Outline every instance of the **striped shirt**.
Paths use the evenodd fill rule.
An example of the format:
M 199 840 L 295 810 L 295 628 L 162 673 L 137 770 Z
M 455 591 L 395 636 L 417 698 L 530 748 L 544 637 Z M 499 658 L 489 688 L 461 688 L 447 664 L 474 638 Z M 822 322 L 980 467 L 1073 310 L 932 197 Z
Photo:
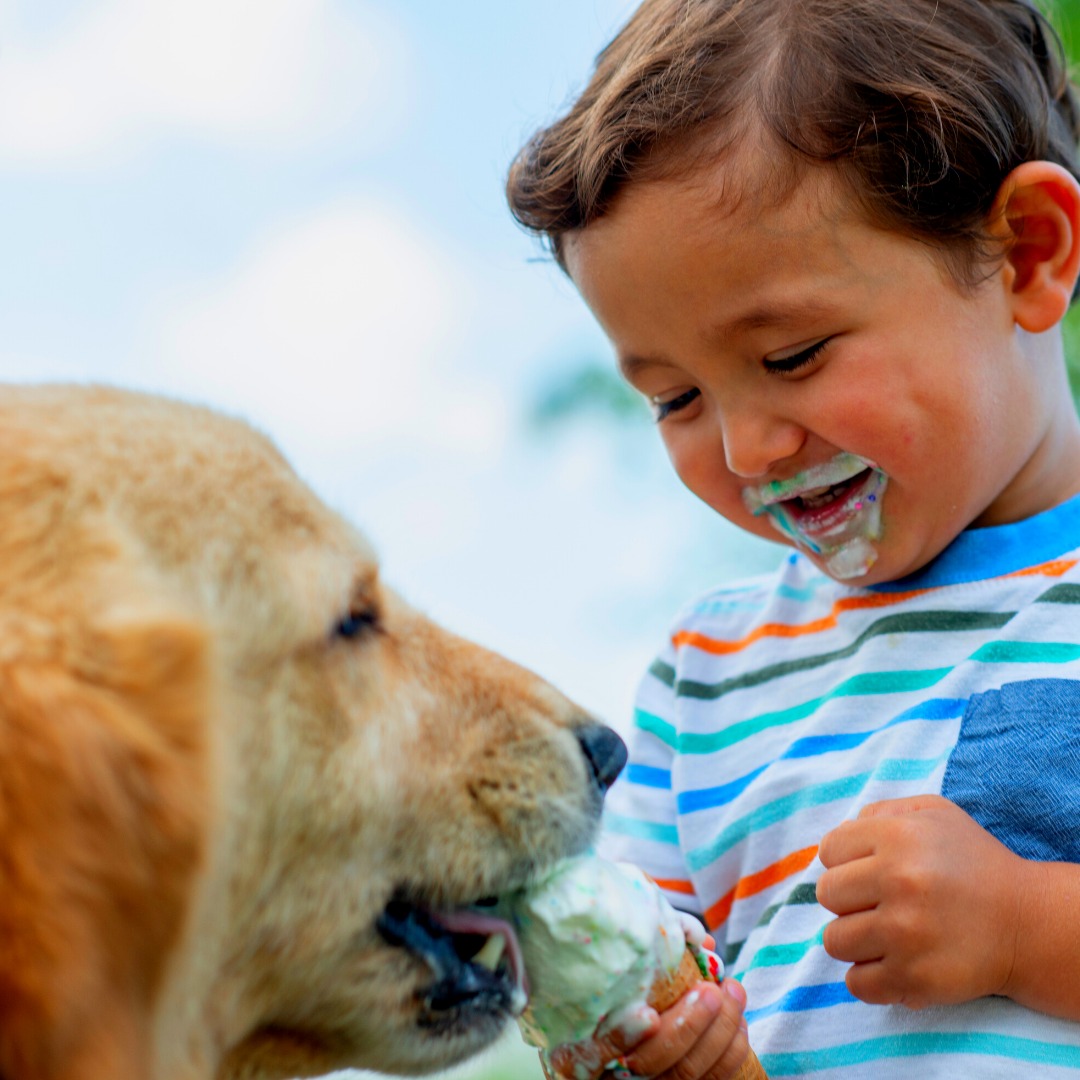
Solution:
M 921 1011 L 859 1003 L 845 988 L 846 966 L 825 953 L 821 933 L 833 916 L 816 902 L 817 846 L 824 834 L 871 802 L 928 793 L 944 794 L 1024 858 L 1080 861 L 1080 497 L 1023 522 L 965 532 L 929 566 L 900 582 L 857 589 L 828 579 L 800 554 L 789 555 L 775 575 L 713 592 L 685 610 L 639 689 L 628 766 L 608 797 L 603 853 L 636 863 L 660 882 L 675 905 L 700 915 L 713 931 L 729 970 L 747 990 L 751 1042 L 770 1077 L 809 1076 L 825 1080 L 1080 1076 L 1080 1027 L 996 997 Z

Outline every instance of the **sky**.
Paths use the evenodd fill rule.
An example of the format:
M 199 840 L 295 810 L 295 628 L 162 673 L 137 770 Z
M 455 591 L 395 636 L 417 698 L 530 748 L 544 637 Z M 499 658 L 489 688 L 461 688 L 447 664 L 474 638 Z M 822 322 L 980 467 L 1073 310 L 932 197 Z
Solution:
M 540 432 L 526 421 L 533 402 L 584 362 L 611 363 L 609 349 L 572 287 L 504 207 L 503 184 L 512 154 L 582 86 L 596 53 L 631 10 L 626 0 L 184 0 L 0 0 L 0 380 L 103 382 L 161 392 L 217 406 L 267 431 L 316 491 L 373 538 L 389 582 L 430 616 L 536 670 L 618 728 L 628 723 L 635 682 L 658 648 L 679 605 L 736 571 L 775 563 L 775 546 L 746 541 L 700 506 L 672 475 L 650 422 L 620 426 L 595 416 Z
M 593 57 L 632 10 L 625 0 L 0 0 L 0 380 L 102 382 L 161 392 L 220 407 L 269 433 L 316 491 L 372 537 L 390 583 L 430 616 L 539 672 L 617 728 L 628 728 L 635 683 L 661 646 L 678 606 L 706 589 L 778 562 L 780 548 L 744 536 L 711 514 L 677 483 L 649 421 L 619 425 L 594 415 L 539 432 L 527 419 L 535 400 L 585 362 L 612 363 L 609 348 L 570 284 L 510 218 L 501 189 L 517 147 L 583 85 Z

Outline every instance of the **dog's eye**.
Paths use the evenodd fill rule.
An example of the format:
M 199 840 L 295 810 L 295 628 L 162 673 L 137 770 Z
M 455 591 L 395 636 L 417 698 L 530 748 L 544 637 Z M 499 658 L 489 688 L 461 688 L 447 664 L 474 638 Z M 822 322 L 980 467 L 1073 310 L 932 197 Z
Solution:
M 374 606 L 355 606 L 337 624 L 334 631 L 335 636 L 347 639 L 353 639 L 367 632 L 378 629 L 379 625 L 379 617 L 378 612 Z

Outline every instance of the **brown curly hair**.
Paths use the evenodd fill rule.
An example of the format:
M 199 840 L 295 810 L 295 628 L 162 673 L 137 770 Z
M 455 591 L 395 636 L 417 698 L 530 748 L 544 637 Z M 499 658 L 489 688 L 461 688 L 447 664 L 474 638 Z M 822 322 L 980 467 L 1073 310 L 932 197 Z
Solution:
M 1080 176 L 1080 99 L 1069 79 L 1061 42 L 1048 20 L 1027 0 L 646 0 L 597 59 L 591 80 L 564 117 L 534 135 L 513 161 L 506 188 L 511 209 L 520 224 L 543 237 L 562 266 L 564 237 L 603 216 L 626 184 L 710 161 L 750 132 L 765 132 L 775 146 L 776 182 L 791 187 L 810 163 L 837 165 L 872 222 L 926 241 L 938 249 L 959 281 L 973 282 L 994 250 L 985 226 L 999 187 L 1010 171 L 1027 160 L 1050 160 Z

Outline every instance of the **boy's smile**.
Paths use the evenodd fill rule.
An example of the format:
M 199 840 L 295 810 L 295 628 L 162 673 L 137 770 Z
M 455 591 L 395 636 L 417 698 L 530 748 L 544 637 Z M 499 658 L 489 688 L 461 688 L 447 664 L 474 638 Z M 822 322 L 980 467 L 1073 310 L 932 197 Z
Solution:
M 683 179 L 639 181 L 626 187 L 606 215 L 566 239 L 566 264 L 573 279 L 615 346 L 623 375 L 651 401 L 669 454 L 683 482 L 717 512 L 752 532 L 797 545 L 832 576 L 867 585 L 906 576 L 929 562 L 965 528 L 1018 520 L 1055 505 L 1080 488 L 1080 434 L 1054 334 L 1027 334 L 1017 328 L 1015 274 L 1008 262 L 986 269 L 985 280 L 969 289 L 958 284 L 927 244 L 868 224 L 834 169 L 811 170 L 790 196 L 777 203 L 755 195 L 751 177 L 765 174 L 742 151 Z M 745 195 L 734 201 L 724 182 L 738 167 Z
M 754 516 L 767 514 L 772 525 L 792 543 L 821 557 L 829 574 L 840 579 L 864 577 L 877 559 L 876 541 L 880 539 L 882 499 L 887 483 L 886 475 L 872 463 L 849 453 L 840 453 L 831 461 L 781 481 L 772 481 L 760 486 L 748 486 L 743 489 L 743 502 Z

